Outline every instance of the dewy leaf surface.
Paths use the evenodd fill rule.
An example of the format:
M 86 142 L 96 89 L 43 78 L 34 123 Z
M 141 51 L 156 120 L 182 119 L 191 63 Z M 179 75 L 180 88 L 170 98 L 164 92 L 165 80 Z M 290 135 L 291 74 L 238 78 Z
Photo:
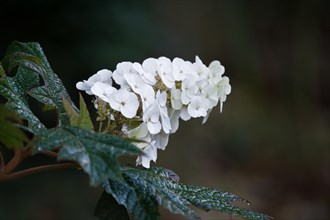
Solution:
M 23 66 L 32 70 L 42 76 L 44 82 L 44 86 L 34 88 L 28 93 L 42 103 L 56 107 L 58 109 L 59 115 L 60 123 L 64 125 L 69 125 L 69 119 L 66 113 L 62 100 L 63 97 L 70 102 L 71 105 L 74 106 L 75 111 L 79 112 L 72 102 L 62 82 L 58 77 L 52 70 L 42 49 L 38 43 L 30 42 L 32 43 L 23 43 L 15 41 L 16 42 L 11 43 L 6 52 L 6 56 L 4 60 L 6 65 L 7 69 L 11 71 L 15 66 Z
M 13 77 L 5 76 L 0 78 L 0 93 L 3 97 L 7 99 L 6 106 L 11 109 L 16 113 L 23 119 L 27 120 L 29 126 L 34 133 L 40 133 L 45 127 L 40 121 L 33 113 L 30 109 L 28 102 L 27 92 L 32 88 L 38 85 L 39 81 L 38 74 L 28 69 L 22 67 L 18 67 L 17 74 Z
M 253 220 L 267 220 L 272 218 L 269 216 L 249 210 L 235 206 L 231 203 L 238 201 L 247 201 L 231 193 L 205 187 L 191 186 L 183 184 L 178 182 L 178 176 L 172 171 L 162 168 L 153 167 L 149 169 L 144 170 L 133 168 L 124 168 L 123 175 L 127 183 L 111 180 L 108 183 L 104 184 L 104 189 L 115 198 L 118 203 L 124 205 L 127 209 L 132 220 L 139 219 L 140 216 L 133 214 L 136 213 L 145 213 L 145 215 L 158 212 L 158 208 L 154 206 L 145 207 L 141 207 L 141 203 L 148 199 L 151 201 L 155 200 L 161 205 L 173 213 L 179 214 L 183 215 L 189 219 L 200 219 L 189 206 L 194 206 L 207 211 L 211 209 Z
M 136 192 L 136 190 L 128 185 L 116 180 L 105 181 L 104 186 L 105 191 L 109 194 L 116 200 L 118 204 L 123 205 L 126 209 L 130 219 L 136 220 L 140 219 L 149 220 L 154 220 L 159 219 L 158 205 L 156 199 L 145 194 L 141 194 Z M 147 188 L 143 190 L 148 190 L 152 191 L 155 188 Z M 110 207 L 103 207 L 107 209 L 113 209 Z M 138 187 L 140 185 L 134 184 Z
M 41 152 L 61 147 L 58 156 L 58 160 L 71 160 L 77 162 L 90 177 L 90 183 L 95 186 L 109 178 L 114 179 L 122 179 L 120 165 L 117 160 L 117 157 L 121 155 L 137 155 L 141 153 L 140 150 L 130 143 L 122 138 L 106 134 L 99 133 L 71 126 L 64 126 L 55 128 L 46 131 L 40 136 L 35 149 L 35 152 Z

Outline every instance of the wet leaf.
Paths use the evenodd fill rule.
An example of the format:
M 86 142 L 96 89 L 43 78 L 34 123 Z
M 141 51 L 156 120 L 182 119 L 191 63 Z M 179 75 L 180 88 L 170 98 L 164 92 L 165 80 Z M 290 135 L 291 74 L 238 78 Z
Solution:
M 41 152 L 58 148 L 60 148 L 58 155 L 58 160 L 71 160 L 77 162 L 89 176 L 91 185 L 95 186 L 109 178 L 116 179 L 122 179 L 120 165 L 117 160 L 117 157 L 123 155 L 137 155 L 141 153 L 139 149 L 124 139 L 119 137 L 101 133 L 97 133 L 92 131 L 70 126 L 62 126 L 45 131 L 40 135 L 34 152 Z
M 0 78 L 0 93 L 3 97 L 7 99 L 6 106 L 12 110 L 17 114 L 23 119 L 27 120 L 29 126 L 34 133 L 40 133 L 41 130 L 45 129 L 45 127 L 40 121 L 33 113 L 30 109 L 28 103 L 28 99 L 27 92 L 32 88 L 38 85 L 39 81 L 38 74 L 28 69 L 22 67 L 18 67 L 16 75 L 12 77 L 6 76 Z
M 146 216 L 151 213 L 158 213 L 158 207 L 154 205 L 146 206 L 140 204 L 152 204 L 152 201 L 156 201 L 161 205 L 173 213 L 182 215 L 190 219 L 200 219 L 190 207 L 193 206 L 200 208 L 206 211 L 211 210 L 217 210 L 221 212 L 230 214 L 253 220 L 267 220 L 272 218 L 269 216 L 246 209 L 234 206 L 233 202 L 241 201 L 245 202 L 247 201 L 231 193 L 206 187 L 190 186 L 178 182 L 178 176 L 172 171 L 162 168 L 154 167 L 149 169 L 144 170 L 133 168 L 125 168 L 123 172 L 123 176 L 127 183 L 113 180 L 109 180 L 104 185 L 105 191 L 113 196 L 119 204 L 125 205 L 132 220 L 141 219 L 141 216 Z M 157 218 L 157 214 L 154 214 L 152 219 Z
M 73 106 L 74 110 L 78 112 L 77 108 L 75 107 L 68 94 L 62 82 L 54 72 L 53 72 L 41 47 L 38 43 L 30 42 L 32 43 L 23 43 L 15 41 L 8 46 L 4 60 L 4 66 L 7 71 L 11 72 L 16 66 L 28 68 L 34 72 L 40 74 L 44 82 L 44 86 L 33 88 L 29 92 L 30 95 L 39 101 L 45 104 L 56 107 L 58 109 L 60 122 L 61 125 L 69 125 L 69 119 L 64 107 L 62 100 L 63 96 Z

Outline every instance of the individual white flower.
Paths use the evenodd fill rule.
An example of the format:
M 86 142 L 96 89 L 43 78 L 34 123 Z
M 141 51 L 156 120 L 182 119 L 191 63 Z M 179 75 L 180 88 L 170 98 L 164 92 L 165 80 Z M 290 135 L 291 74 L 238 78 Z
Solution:
M 164 85 L 168 88 L 172 88 L 175 84 L 174 79 L 172 75 L 172 64 L 170 60 L 168 58 L 164 57 L 160 57 L 159 59 L 151 58 L 149 58 L 143 61 L 142 66 L 143 70 L 147 73 L 151 74 L 154 76 L 159 76 L 161 79 Z
M 87 94 L 92 95 L 91 88 L 96 82 L 100 82 L 112 85 L 112 81 L 111 76 L 112 78 L 112 73 L 111 71 L 106 69 L 101 69 L 103 70 L 100 70 L 95 74 L 88 78 L 88 80 L 83 80 L 83 82 L 79 82 L 75 85 L 77 89 L 85 91 Z
M 166 104 L 167 99 L 167 95 L 166 92 L 163 92 L 157 91 L 156 95 L 156 99 L 157 105 L 159 109 L 162 126 L 164 132 L 168 134 L 170 132 L 171 128 L 171 124 L 170 119 L 168 115 L 168 112 Z
M 209 74 L 208 76 L 209 84 L 214 85 L 218 84 L 221 80 L 223 75 L 225 71 L 224 65 L 223 67 L 220 62 L 216 60 L 214 61 L 212 61 L 209 66 Z
M 153 103 L 144 111 L 143 116 L 143 121 L 147 123 L 148 129 L 151 134 L 155 134 L 159 133 L 162 128 L 165 133 L 169 133 L 171 129 L 171 124 L 170 119 L 168 115 L 166 104 L 167 96 L 166 97 L 166 92 L 163 92 L 157 91 L 156 98 L 155 102 Z
M 226 100 L 226 96 L 230 94 L 231 92 L 231 85 L 229 83 L 229 78 L 225 76 L 222 79 L 216 86 L 218 92 L 218 96 L 220 101 L 220 112 L 222 112 L 223 106 L 223 102 L 227 101 Z
M 199 80 L 204 79 L 207 77 L 210 70 L 204 65 L 198 56 L 196 56 L 195 59 L 195 63 L 193 63 L 193 69 L 196 71 L 193 73 L 197 75 L 195 75 Z
M 116 69 L 113 73 L 113 78 L 115 82 L 119 85 L 123 87 L 127 86 L 127 83 L 124 77 L 124 74 L 127 73 L 136 73 L 135 69 L 133 68 L 133 64 L 134 63 L 125 61 L 117 64 Z
M 124 73 L 124 78 L 130 87 L 136 94 L 140 94 L 140 88 L 144 86 L 151 86 L 146 84 L 142 79 L 139 74 L 135 73 L 134 74 L 128 73 Z
M 119 111 L 127 118 L 132 118 L 136 116 L 137 110 L 139 106 L 139 102 L 137 97 L 134 93 L 130 92 L 125 89 L 120 89 L 117 91 L 113 92 L 111 96 L 109 97 L 109 101 L 110 107 L 117 111 Z
M 172 63 L 173 65 L 173 70 L 172 74 L 175 81 L 181 81 L 183 80 L 190 75 L 194 75 L 193 73 L 194 71 L 192 67 L 192 63 L 188 61 L 184 61 L 183 59 L 179 58 L 174 58 Z
M 160 57 L 158 60 L 158 73 L 162 81 L 166 86 L 167 88 L 171 88 L 175 85 L 175 81 L 172 74 L 173 68 L 171 60 L 165 57 Z
M 157 148 L 158 149 L 164 150 L 166 147 L 168 143 L 169 138 L 169 134 L 164 133 L 166 132 L 161 131 L 160 133 L 152 135 L 151 138 L 151 142 L 153 142 L 153 146 Z
M 152 104 L 144 111 L 143 116 L 143 121 L 148 124 L 147 125 L 148 129 L 151 134 L 156 134 L 160 132 L 162 126 L 160 120 L 160 112 L 156 102 L 155 102 Z
M 142 64 L 142 67 L 144 71 L 153 75 L 156 76 L 158 75 L 158 60 L 154 58 L 148 58 L 144 60 Z
M 141 87 L 139 91 L 140 91 L 140 95 L 142 103 L 142 108 L 143 112 L 153 103 L 155 102 L 155 93 L 152 87 L 148 85 L 146 86 Z
M 188 106 L 188 112 L 190 116 L 194 118 L 201 117 L 205 117 L 207 114 L 207 108 L 205 108 L 206 104 L 207 104 L 205 100 L 205 99 L 201 98 L 203 97 L 196 96 L 192 98 L 191 102 Z
M 202 89 L 202 96 L 204 97 L 207 104 L 206 104 L 208 109 L 210 109 L 216 106 L 218 102 L 219 98 L 217 89 L 209 84 Z
M 186 105 L 190 103 L 192 98 L 194 97 L 198 90 L 198 88 L 196 86 L 196 81 L 195 77 L 191 76 L 193 77 L 186 78 L 186 79 L 182 81 L 181 90 L 182 90 L 181 95 L 181 100 L 184 105 Z
M 133 64 L 133 68 L 138 72 L 141 77 L 145 82 L 146 83 L 150 85 L 155 85 L 156 83 L 156 73 L 154 72 L 146 72 L 142 67 L 142 65 L 136 62 Z
M 98 97 L 104 101 L 107 102 L 109 102 L 109 98 L 111 94 L 117 90 L 117 89 L 108 84 L 101 82 L 96 82 L 90 89 L 92 94 Z

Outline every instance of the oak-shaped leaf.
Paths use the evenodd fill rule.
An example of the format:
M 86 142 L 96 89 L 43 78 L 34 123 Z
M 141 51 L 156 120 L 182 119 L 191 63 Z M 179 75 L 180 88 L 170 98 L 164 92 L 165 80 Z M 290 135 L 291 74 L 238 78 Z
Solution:
M 117 157 L 123 155 L 137 155 L 142 154 L 140 150 L 128 141 L 120 137 L 108 134 L 96 132 L 71 126 L 62 126 L 44 131 L 38 138 L 34 153 L 57 149 L 59 149 L 58 160 L 69 160 L 77 162 L 89 176 L 91 185 L 95 186 L 108 179 L 122 179 L 120 165 L 117 160 Z
M 6 52 L 5 56 L 3 60 L 3 64 L 5 71 L 12 72 L 17 67 L 23 67 L 29 69 L 35 73 L 37 73 L 43 78 L 44 85 L 33 88 L 29 91 L 30 95 L 39 101 L 43 103 L 54 107 L 58 110 L 59 116 L 59 122 L 64 125 L 69 125 L 69 119 L 64 107 L 62 100 L 63 96 L 71 104 L 76 112 L 78 112 L 78 110 L 74 105 L 69 96 L 62 82 L 57 75 L 53 72 L 41 47 L 38 43 L 33 42 L 25 43 L 14 41 L 9 46 Z
M 225 213 L 242 217 L 246 219 L 257 220 L 267 220 L 272 218 L 270 216 L 235 206 L 233 202 L 245 202 L 247 201 L 231 193 L 215 189 L 204 187 L 186 185 L 179 182 L 178 176 L 172 171 L 163 168 L 155 167 L 148 169 L 124 168 L 123 175 L 126 182 L 122 182 L 111 179 L 104 183 L 104 187 L 105 191 L 113 196 L 119 204 L 125 206 L 129 215 L 131 220 L 144 219 L 158 219 L 158 208 L 155 204 L 155 202 L 167 209 L 174 214 L 180 214 L 190 219 L 200 219 L 195 213 L 191 206 L 197 207 L 206 211 L 211 210 L 216 210 Z

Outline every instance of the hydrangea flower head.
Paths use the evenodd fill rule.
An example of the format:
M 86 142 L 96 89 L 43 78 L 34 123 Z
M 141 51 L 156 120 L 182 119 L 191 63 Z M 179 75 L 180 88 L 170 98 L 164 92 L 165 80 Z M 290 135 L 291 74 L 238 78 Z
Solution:
M 197 55 L 194 63 L 176 57 L 172 61 L 168 58 L 164 57 L 146 59 L 142 63 L 122 62 L 118 64 L 113 72 L 105 69 L 99 71 L 88 79 L 77 83 L 76 87 L 90 95 L 94 95 L 98 101 L 102 101 L 105 105 L 94 105 L 99 111 L 105 106 L 107 114 L 109 131 L 115 131 L 130 138 L 138 139 L 144 141 L 135 144 L 145 153 L 138 157 L 136 163 L 148 168 L 150 167 L 150 161 L 156 162 L 158 149 L 164 150 L 167 146 L 170 134 L 176 132 L 179 126 L 180 119 L 186 121 L 192 118 L 203 117 L 203 123 L 205 123 L 213 108 L 220 102 L 220 113 L 226 98 L 231 92 L 231 88 L 228 77 L 223 76 L 225 69 L 218 60 L 212 61 L 207 67 Z

